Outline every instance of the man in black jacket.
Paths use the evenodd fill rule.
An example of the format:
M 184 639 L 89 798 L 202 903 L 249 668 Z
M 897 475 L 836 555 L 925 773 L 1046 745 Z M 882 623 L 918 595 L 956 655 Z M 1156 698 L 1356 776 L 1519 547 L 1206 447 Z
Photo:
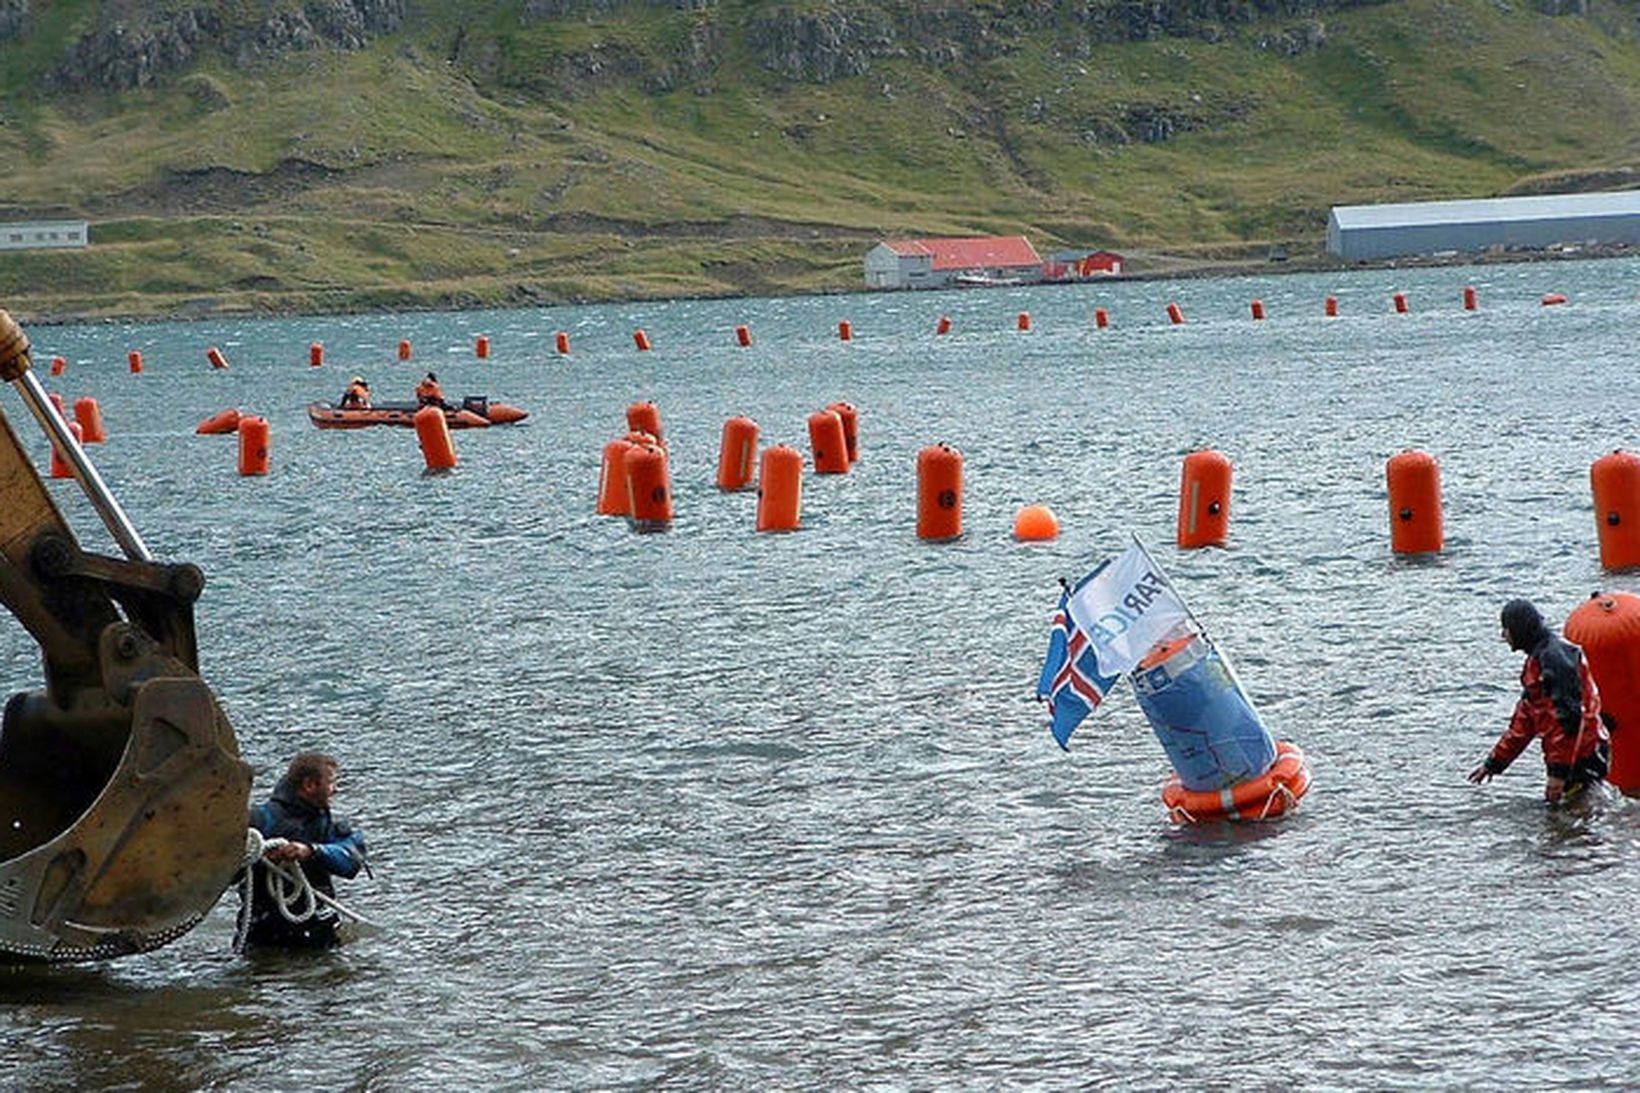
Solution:
M 336 789 L 338 762 L 331 756 L 317 752 L 304 752 L 295 756 L 268 801 L 252 808 L 248 823 L 266 838 L 286 840 L 265 850 L 267 862 L 298 865 L 315 891 L 334 899 L 333 877 L 353 878 L 366 863 L 366 843 L 346 821 L 332 815 L 330 805 Z M 268 865 L 259 861 L 252 866 L 252 898 L 246 944 L 294 947 L 326 947 L 337 943 L 337 915 L 321 903 L 312 916 L 294 923 L 270 893 Z

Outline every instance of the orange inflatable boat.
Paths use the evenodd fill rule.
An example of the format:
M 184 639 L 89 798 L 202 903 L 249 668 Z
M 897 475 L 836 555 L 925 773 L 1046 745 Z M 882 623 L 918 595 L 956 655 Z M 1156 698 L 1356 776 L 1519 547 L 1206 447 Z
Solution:
M 308 413 L 313 426 L 323 429 L 354 429 L 380 425 L 413 427 L 415 413 L 421 407 L 411 403 L 393 403 L 379 404 L 366 408 L 342 408 L 326 402 L 309 404 Z M 481 396 L 467 396 L 460 405 L 447 405 L 444 411 L 450 429 L 481 428 L 493 425 L 518 423 L 528 417 L 528 413 L 522 409 Z

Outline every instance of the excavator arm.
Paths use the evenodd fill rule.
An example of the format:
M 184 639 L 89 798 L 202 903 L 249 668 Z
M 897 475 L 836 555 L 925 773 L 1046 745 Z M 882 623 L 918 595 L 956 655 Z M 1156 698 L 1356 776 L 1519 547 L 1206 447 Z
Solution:
M 0 409 L 0 600 L 38 643 L 43 655 L 44 688 L 11 696 L 0 724 L 0 960 L 55 961 L 98 959 L 157 948 L 192 928 L 217 901 L 243 859 L 250 779 L 230 724 L 198 672 L 192 608 L 205 583 L 197 566 L 156 563 L 73 438 L 32 372 L 27 338 L 8 314 L 0 310 L 0 379 L 13 386 L 56 445 L 127 558 L 83 552 Z

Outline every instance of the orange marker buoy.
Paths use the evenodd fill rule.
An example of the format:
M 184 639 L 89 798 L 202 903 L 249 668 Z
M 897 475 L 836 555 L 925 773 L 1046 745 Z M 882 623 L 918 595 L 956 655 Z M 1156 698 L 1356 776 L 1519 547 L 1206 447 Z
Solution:
M 49 476 L 54 479 L 64 479 L 73 477 L 72 465 L 61 455 L 54 442 L 51 452 Z M 68 428 L 76 444 L 80 443 L 82 439 L 82 428 L 77 422 L 69 422 Z
M 634 531 L 662 531 L 669 526 L 673 517 L 673 506 L 666 449 L 654 444 L 635 446 L 626 453 L 625 462 L 628 496 L 629 517 Z
M 842 422 L 849 465 L 859 462 L 860 456 L 858 425 L 859 417 L 857 409 L 851 404 L 845 401 L 838 401 L 830 404 L 825 408 L 838 414 Z
M 222 435 L 236 432 L 241 416 L 240 411 L 236 408 L 231 408 L 222 411 L 202 421 L 196 428 L 195 433 L 199 435 Z
M 65 358 L 61 356 L 52 356 L 50 364 L 50 373 L 53 377 L 62 375 L 66 368 L 67 363 Z
M 1396 292 L 1393 296 L 1393 302 L 1395 311 L 1400 314 L 1406 314 L 1409 310 L 1408 301 L 1405 292 Z
M 62 395 L 57 392 L 49 392 L 48 397 L 55 408 L 60 419 L 67 420 L 67 413 L 65 409 Z
M 630 503 L 626 484 L 625 459 L 627 452 L 639 446 L 626 438 L 619 438 L 604 445 L 598 490 L 596 512 L 600 515 L 628 515 Z
M 570 351 L 570 342 L 569 335 L 563 331 L 558 331 L 555 336 L 555 343 L 557 351 L 560 355 L 568 355 Z
M 838 328 L 838 333 L 840 340 L 847 342 L 852 340 L 852 324 L 847 320 L 839 321 Z
M 213 346 L 207 349 L 206 354 L 207 359 L 213 368 L 219 370 L 228 368 L 228 363 L 225 357 L 217 347 Z
M 1104 329 L 1108 327 L 1109 323 L 1108 311 L 1104 308 L 1096 308 L 1094 314 L 1097 329 Z
M 1182 310 L 1177 303 L 1171 302 L 1167 306 L 1167 313 L 1171 323 L 1175 325 L 1183 324 L 1185 322 Z
M 1474 311 L 1478 309 L 1478 298 L 1476 290 L 1473 286 L 1465 286 L 1462 293 L 1463 308 L 1467 311 Z
M 397 344 L 397 359 L 400 361 L 408 361 L 412 359 L 412 347 L 411 342 L 407 339 L 401 339 Z
M 432 405 L 419 408 L 413 416 L 413 424 L 424 459 L 426 470 L 431 471 L 442 471 L 455 467 L 458 461 L 447 418 L 442 408 Z
M 1640 566 L 1640 456 L 1618 449 L 1595 460 L 1589 470 L 1599 537 L 1601 565 L 1609 570 Z
M 759 428 L 756 422 L 748 417 L 738 416 L 727 420 L 723 426 L 716 484 L 721 491 L 736 491 L 746 488 L 752 480 L 758 448 Z
M 1386 478 L 1390 510 L 1392 551 L 1397 554 L 1437 553 L 1443 549 L 1444 539 L 1441 493 L 1438 465 L 1433 457 L 1421 451 L 1408 450 L 1391 457 L 1386 463 Z
M 270 428 L 267 420 L 259 416 L 242 416 L 236 427 L 238 438 L 238 473 L 242 476 L 264 476 L 270 471 Z
M 1338 313 L 1338 302 L 1336 296 L 1328 296 L 1325 299 L 1324 310 L 1326 317 L 1337 317 Z
M 87 396 L 76 400 L 74 407 L 75 419 L 81 427 L 84 443 L 102 443 L 107 439 L 99 404 L 95 398 Z
M 142 373 L 143 369 L 143 358 L 141 352 L 136 350 L 132 350 L 128 352 L 128 363 L 129 371 L 134 374 Z
M 1180 548 L 1192 549 L 1213 546 L 1222 547 L 1227 543 L 1233 475 L 1232 462 L 1222 453 L 1211 450 L 1199 450 L 1188 454 L 1183 461 L 1179 497 L 1177 543 Z
M 936 335 L 942 335 L 948 334 L 951 329 L 951 321 L 949 317 L 942 315 L 939 319 L 936 326 Z
M 1608 781 L 1629 796 L 1640 794 L 1640 597 L 1628 592 L 1596 593 L 1571 613 L 1562 629 L 1565 637 L 1582 648 L 1600 694 L 1602 711 L 1611 733 L 1611 757 Z
M 1251 313 L 1252 319 L 1261 321 L 1265 319 L 1265 310 L 1263 302 L 1258 299 L 1251 300 Z
M 945 444 L 923 447 L 917 455 L 918 503 L 917 535 L 919 539 L 931 541 L 948 541 L 961 537 L 962 531 L 963 458 L 960 452 Z
M 735 327 L 735 336 L 737 344 L 742 347 L 750 347 L 752 343 L 749 326 L 745 324 L 740 324 Z
M 1543 296 L 1541 300 L 1541 305 L 1546 307 L 1566 304 L 1569 301 L 1565 295 L 1558 293 L 1548 293 Z
M 626 420 L 630 431 L 646 433 L 658 441 L 663 437 L 660 413 L 654 402 L 645 400 L 633 403 L 626 410 Z
M 309 366 L 314 368 L 321 367 L 324 362 L 324 348 L 321 342 L 312 342 L 309 347 Z
M 1016 321 L 1018 330 L 1022 332 L 1030 331 L 1031 327 L 1031 318 L 1028 312 L 1019 312 Z
M 1057 538 L 1060 532 L 1060 527 L 1056 516 L 1048 506 L 1040 504 L 1032 504 L 1023 507 L 1016 515 L 1013 532 L 1014 540 L 1021 542 L 1034 542 L 1049 541 Z
M 808 415 L 807 422 L 815 470 L 819 474 L 840 474 L 847 473 L 849 466 L 843 422 L 839 414 L 832 410 L 821 410 Z
M 794 531 L 800 526 L 801 492 L 803 461 L 799 451 L 784 445 L 775 445 L 765 450 L 762 457 L 757 495 L 756 528 L 757 532 Z
M 475 339 L 475 357 L 478 359 L 489 359 L 491 352 L 491 342 L 488 336 L 480 335 Z
M 651 343 L 647 334 L 641 327 L 634 331 L 633 335 L 634 343 L 638 351 L 644 351 L 646 352 L 651 350 Z

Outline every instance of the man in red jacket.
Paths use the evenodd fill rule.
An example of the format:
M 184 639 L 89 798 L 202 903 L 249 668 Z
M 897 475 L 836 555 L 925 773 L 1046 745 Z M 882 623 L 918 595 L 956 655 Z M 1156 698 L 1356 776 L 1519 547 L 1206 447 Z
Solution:
M 1603 781 L 1609 767 L 1609 735 L 1601 717 L 1599 694 L 1581 649 L 1548 629 L 1534 605 L 1521 598 L 1506 603 L 1501 613 L 1503 636 L 1514 650 L 1528 653 L 1521 675 L 1523 691 L 1509 725 L 1484 761 L 1468 774 L 1469 782 L 1480 784 L 1506 769 L 1533 738 L 1541 738 L 1546 769 L 1545 800 L 1554 804 Z

